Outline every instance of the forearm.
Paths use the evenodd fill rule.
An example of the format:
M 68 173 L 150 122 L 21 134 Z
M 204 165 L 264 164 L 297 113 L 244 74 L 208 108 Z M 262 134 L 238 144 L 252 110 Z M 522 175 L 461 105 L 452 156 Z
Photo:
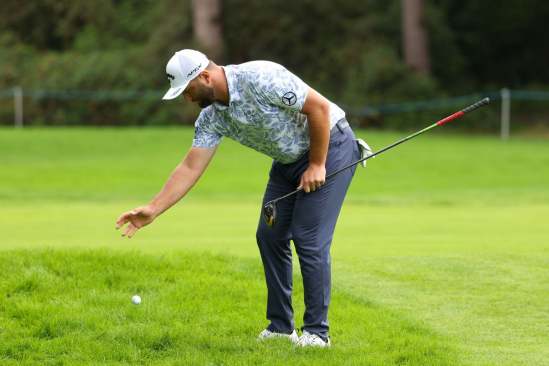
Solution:
M 217 146 L 209 148 L 204 148 L 192 147 L 183 161 L 173 172 L 160 192 L 151 202 L 148 206 L 141 206 L 123 214 L 118 218 L 116 230 L 120 228 L 126 224 L 130 223 L 122 235 L 131 238 L 137 230 L 153 222 L 156 217 L 160 215 L 176 203 L 187 194 L 190 189 L 194 186 L 210 162 L 217 149 Z
M 325 167 L 325 165 L 330 137 L 330 123 L 329 108 L 326 114 L 326 110 L 322 109 L 308 115 L 308 119 L 310 142 L 309 161 L 309 165 Z
M 195 172 L 183 163 L 175 169 L 158 195 L 152 200 L 149 206 L 154 212 L 155 217 L 160 215 L 184 197 L 196 183 L 200 177 L 202 173 Z

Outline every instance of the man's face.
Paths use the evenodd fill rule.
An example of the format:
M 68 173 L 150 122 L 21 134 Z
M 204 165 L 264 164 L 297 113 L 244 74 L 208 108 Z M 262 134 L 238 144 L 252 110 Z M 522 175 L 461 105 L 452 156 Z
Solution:
M 183 93 L 184 98 L 188 102 L 193 102 L 197 104 L 201 108 L 205 108 L 209 106 L 215 102 L 215 98 L 213 88 L 209 87 L 201 82 L 199 76 L 191 81 Z

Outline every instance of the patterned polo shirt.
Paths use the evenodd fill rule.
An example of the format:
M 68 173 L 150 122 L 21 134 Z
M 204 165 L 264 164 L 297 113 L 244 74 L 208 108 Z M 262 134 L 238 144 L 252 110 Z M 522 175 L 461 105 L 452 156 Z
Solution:
M 255 61 L 237 65 L 224 66 L 230 97 L 229 107 L 224 106 L 217 102 L 202 110 L 195 124 L 195 133 L 192 146 L 206 148 L 213 147 L 219 144 L 225 136 L 264 154 L 284 164 L 295 162 L 308 151 L 310 144 L 308 129 L 307 116 L 300 113 L 307 97 L 308 87 L 303 81 L 279 64 L 266 61 Z M 344 112 L 337 106 L 330 102 L 330 129 L 345 116 Z

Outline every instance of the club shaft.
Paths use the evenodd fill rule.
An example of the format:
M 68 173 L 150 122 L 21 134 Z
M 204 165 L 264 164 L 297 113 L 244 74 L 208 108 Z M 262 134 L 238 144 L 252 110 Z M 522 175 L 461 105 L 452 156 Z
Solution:
M 381 153 L 392 148 L 421 134 L 429 130 L 438 126 L 437 122 L 435 124 L 411 135 L 380 150 L 364 158 L 350 164 L 344 167 L 339 170 L 332 173 L 326 176 L 326 179 L 332 176 L 337 174 L 342 171 L 362 162 L 370 158 L 372 158 Z
M 415 133 L 380 150 L 364 158 L 350 164 L 326 176 L 325 179 L 326 179 L 339 173 L 344 170 L 349 168 L 377 155 L 398 145 L 413 138 L 422 134 L 436 127 L 446 123 L 450 121 L 460 117 L 467 113 L 485 105 L 489 104 L 490 100 L 486 98 L 476 103 L 465 109 L 451 115 L 422 130 Z M 301 188 L 277 199 L 271 202 L 275 203 L 286 198 L 291 196 L 303 190 L 303 188 Z

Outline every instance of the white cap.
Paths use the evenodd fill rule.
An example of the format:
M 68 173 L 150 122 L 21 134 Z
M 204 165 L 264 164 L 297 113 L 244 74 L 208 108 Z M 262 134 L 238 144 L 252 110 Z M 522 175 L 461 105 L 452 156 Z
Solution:
M 209 62 L 208 58 L 202 53 L 194 50 L 186 49 L 181 51 L 176 52 L 174 56 L 169 61 L 166 68 L 166 73 L 171 87 L 162 99 L 174 99 L 182 93 L 192 79 L 193 79 L 208 66 Z

